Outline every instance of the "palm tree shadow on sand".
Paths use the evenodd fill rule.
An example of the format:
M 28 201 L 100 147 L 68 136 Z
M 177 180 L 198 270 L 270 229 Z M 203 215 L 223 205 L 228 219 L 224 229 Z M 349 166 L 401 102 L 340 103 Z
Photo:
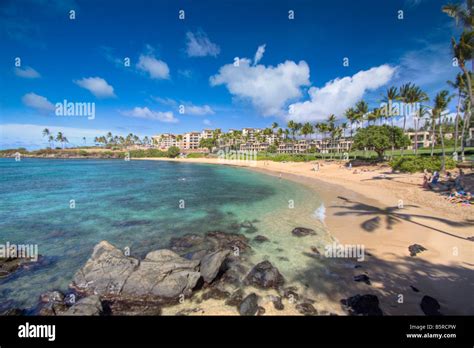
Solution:
M 456 238 L 464 240 L 469 240 L 469 239 L 443 230 L 415 220 L 415 219 L 422 220 L 439 222 L 445 224 L 446 226 L 466 228 L 469 227 L 474 227 L 474 220 L 466 220 L 462 222 L 451 221 L 451 220 L 435 216 L 403 213 L 403 210 L 396 206 L 383 208 L 352 200 L 342 196 L 338 196 L 339 199 L 350 205 L 335 205 L 331 207 L 334 208 L 345 209 L 334 214 L 337 216 L 346 216 L 350 215 L 361 216 L 366 216 L 369 218 L 361 223 L 361 227 L 368 232 L 372 232 L 382 227 L 382 220 L 385 220 L 385 227 L 390 230 L 396 225 L 404 221 Z M 406 207 L 419 208 L 415 205 L 404 205 Z

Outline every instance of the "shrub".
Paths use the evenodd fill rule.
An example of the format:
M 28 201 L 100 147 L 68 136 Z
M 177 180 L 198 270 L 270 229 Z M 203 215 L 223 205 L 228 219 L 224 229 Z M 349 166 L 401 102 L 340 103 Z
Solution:
M 177 157 L 180 153 L 180 149 L 178 147 L 174 146 L 173 146 L 168 149 L 167 154 L 168 157 L 173 158 Z
M 439 156 L 432 157 L 412 156 L 405 156 L 396 158 L 389 162 L 389 163 L 393 170 L 398 170 L 402 172 L 408 172 L 412 173 L 417 172 L 421 172 L 426 169 L 431 172 L 437 171 L 441 171 L 441 166 L 442 158 Z M 447 157 L 445 165 L 447 169 L 452 169 L 456 167 L 456 163 L 452 159 Z

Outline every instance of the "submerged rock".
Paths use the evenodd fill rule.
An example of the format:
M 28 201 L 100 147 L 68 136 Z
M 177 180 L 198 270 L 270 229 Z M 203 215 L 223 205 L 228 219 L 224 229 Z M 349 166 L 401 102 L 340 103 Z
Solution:
M 186 235 L 179 237 L 175 237 L 171 238 L 169 245 L 170 249 L 174 251 L 180 252 L 194 247 L 202 244 L 204 240 L 204 236 L 202 236 L 194 234 L 186 234 Z
M 258 297 L 255 293 L 251 293 L 243 299 L 239 306 L 239 311 L 240 315 L 247 316 L 251 316 L 256 315 L 259 308 L 258 303 Z
M 292 230 L 292 233 L 294 236 L 301 237 L 309 235 L 316 235 L 316 232 L 312 229 L 301 227 L 297 227 Z
M 259 236 L 256 236 L 253 240 L 258 243 L 261 243 L 269 241 L 270 240 L 266 237 L 262 235 L 257 235 Z
M 427 250 L 426 248 L 418 244 L 413 244 L 408 247 L 409 253 L 410 251 L 410 256 L 416 256 L 417 254 Z
M 225 302 L 226 305 L 231 306 L 239 306 L 243 299 L 243 292 L 240 288 L 230 295 L 230 296 Z
M 384 314 L 379 307 L 379 301 L 377 296 L 369 294 L 363 295 L 358 295 L 349 298 L 341 300 L 342 304 L 347 307 L 351 315 L 377 316 L 381 316 Z
M 432 297 L 425 295 L 422 299 L 420 306 L 425 315 L 430 316 L 438 316 L 442 315 L 439 311 L 441 307 L 438 301 Z
M 246 283 L 260 288 L 273 288 L 277 289 L 283 285 L 285 281 L 283 277 L 280 273 L 277 268 L 272 265 L 269 261 L 263 261 L 256 265 L 252 269 L 245 279 Z

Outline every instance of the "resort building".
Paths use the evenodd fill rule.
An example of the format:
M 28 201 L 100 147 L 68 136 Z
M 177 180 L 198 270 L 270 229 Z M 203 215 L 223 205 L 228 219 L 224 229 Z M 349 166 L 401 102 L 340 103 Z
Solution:
M 192 132 L 188 132 L 183 135 L 182 145 L 181 148 L 186 150 L 193 149 L 197 149 L 199 148 L 199 144 L 201 137 L 201 133 L 199 132 L 194 131 Z
M 242 135 L 244 139 L 248 138 L 249 141 L 255 141 L 255 137 L 261 132 L 261 129 L 255 128 L 243 128 L 242 131 Z
M 161 150 L 168 150 L 170 147 L 175 146 L 179 146 L 176 135 L 168 133 L 165 133 L 160 135 L 152 136 L 152 140 L 153 144 Z
M 244 144 L 241 144 L 240 146 L 240 150 L 243 151 L 252 151 L 263 152 L 268 150 L 269 144 L 265 142 L 264 143 L 256 142 L 248 142 Z
M 212 139 L 214 136 L 214 131 L 210 129 L 204 129 L 201 133 L 201 138 L 204 139 Z

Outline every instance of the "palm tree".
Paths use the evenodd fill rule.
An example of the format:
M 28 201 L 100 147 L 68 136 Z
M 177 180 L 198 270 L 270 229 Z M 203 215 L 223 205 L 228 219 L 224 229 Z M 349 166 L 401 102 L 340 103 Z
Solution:
M 359 124 L 362 125 L 364 117 L 368 112 L 368 104 L 363 100 L 362 100 L 358 102 L 355 107 L 355 122 Z
M 290 131 L 292 135 L 293 139 L 294 141 L 295 139 L 295 133 L 297 129 L 297 124 L 292 120 L 290 120 L 287 125 L 287 127 Z
M 406 99 L 407 103 L 416 106 L 420 103 L 428 101 L 429 99 L 426 93 L 421 90 L 418 86 L 412 85 L 409 90 Z M 421 108 L 416 108 L 415 114 L 413 118 L 415 133 L 415 141 L 414 152 L 417 156 L 418 144 L 418 135 L 419 119 L 421 118 L 420 111 Z
M 63 144 L 63 141 L 64 137 L 62 133 L 63 132 L 58 132 L 58 133 L 55 140 L 56 141 L 62 144 Z
M 278 124 L 277 122 L 273 122 L 271 128 L 272 128 L 272 132 L 273 131 L 280 126 Z
M 50 144 L 50 145 L 51 150 L 54 146 L 54 137 L 53 135 L 49 135 L 48 140 L 48 141 Z
M 455 124 L 455 143 L 454 150 L 457 154 L 458 147 L 459 129 L 458 131 L 459 125 L 459 121 L 461 108 L 461 104 L 463 92 L 463 89 L 465 89 L 465 83 L 463 77 L 461 73 L 457 73 L 455 81 L 447 81 L 447 82 L 452 88 L 456 90 L 458 95 L 458 99 L 456 111 Z M 463 137 L 461 141 L 462 143 L 463 141 Z
M 63 146 L 63 150 L 65 145 L 67 143 L 69 143 L 69 142 L 67 138 L 68 137 L 63 137 L 62 140 Z
M 313 126 L 308 122 L 307 122 L 302 126 L 301 130 L 301 134 L 306 138 L 307 138 L 307 136 L 313 133 Z
M 468 89 L 471 104 L 471 108 L 474 104 L 474 97 L 472 87 L 472 82 L 470 78 L 470 74 L 465 65 L 466 61 L 474 59 L 474 32 L 472 31 L 468 32 L 464 31 L 461 35 L 458 43 L 453 37 L 451 40 L 454 58 L 455 57 L 457 60 L 460 68 L 464 74 L 464 77 L 467 83 Z
M 461 4 L 454 4 L 450 3 L 442 7 L 442 11 L 451 17 L 455 19 L 456 25 L 461 24 L 464 30 L 468 32 L 473 30 L 474 24 L 474 0 L 466 0 L 466 6 L 462 6 Z M 472 69 L 474 72 L 474 62 L 471 55 L 472 65 Z
M 444 143 L 443 126 L 443 113 L 446 109 L 449 103 L 452 98 L 447 90 L 443 90 L 437 94 L 434 99 L 434 106 L 432 110 L 433 117 L 439 119 L 438 126 L 439 124 L 439 134 L 441 142 L 442 150 L 442 161 L 440 173 L 445 171 L 445 156 L 446 158 L 445 151 Z
M 48 140 L 49 138 L 50 132 L 48 128 L 46 128 L 42 131 L 42 135 L 43 137 L 48 136 Z
M 347 109 L 344 114 L 348 121 L 350 125 L 350 136 L 352 139 L 353 135 L 353 125 L 355 121 L 356 113 L 355 109 L 352 107 L 348 109 Z

